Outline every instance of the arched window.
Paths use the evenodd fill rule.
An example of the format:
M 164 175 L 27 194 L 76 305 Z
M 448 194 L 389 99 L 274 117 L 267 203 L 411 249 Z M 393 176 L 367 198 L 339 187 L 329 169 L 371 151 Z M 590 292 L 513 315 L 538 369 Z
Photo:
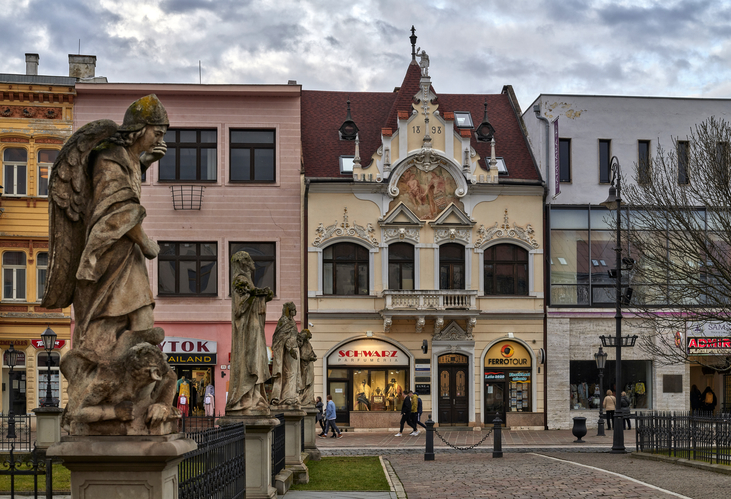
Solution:
M 24 252 L 8 251 L 3 253 L 2 259 L 3 279 L 3 300 L 11 300 L 24 301 L 26 298 L 26 255 Z
M 528 296 L 528 251 L 518 246 L 511 244 L 499 244 L 486 249 L 484 253 L 484 273 L 485 295 L 509 295 Z
M 388 272 L 389 278 L 388 289 L 397 290 L 414 290 L 414 246 L 407 243 L 394 243 L 389 246 L 388 257 Z
M 352 243 L 338 243 L 323 249 L 323 293 L 334 295 L 369 295 L 369 251 L 365 247 Z
M 439 251 L 440 277 L 440 289 L 444 290 L 451 289 L 465 289 L 465 247 L 459 244 L 450 243 L 440 246 Z

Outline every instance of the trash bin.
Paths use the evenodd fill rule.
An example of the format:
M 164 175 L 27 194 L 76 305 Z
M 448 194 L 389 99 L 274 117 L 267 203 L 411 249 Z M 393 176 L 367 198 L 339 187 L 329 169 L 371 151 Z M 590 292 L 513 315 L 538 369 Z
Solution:
M 578 439 L 573 442 L 576 443 L 585 443 L 582 439 L 587 433 L 586 421 L 586 417 L 573 417 L 573 423 L 572 434 Z

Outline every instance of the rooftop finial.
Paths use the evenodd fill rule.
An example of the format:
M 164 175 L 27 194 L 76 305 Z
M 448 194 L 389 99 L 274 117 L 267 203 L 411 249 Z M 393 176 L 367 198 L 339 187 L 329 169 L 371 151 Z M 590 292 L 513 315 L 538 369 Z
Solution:
M 416 58 L 416 45 L 417 37 L 415 34 L 415 28 L 412 24 L 411 31 L 412 35 L 411 33 L 410 39 L 412 47 L 412 61 L 415 62 Z

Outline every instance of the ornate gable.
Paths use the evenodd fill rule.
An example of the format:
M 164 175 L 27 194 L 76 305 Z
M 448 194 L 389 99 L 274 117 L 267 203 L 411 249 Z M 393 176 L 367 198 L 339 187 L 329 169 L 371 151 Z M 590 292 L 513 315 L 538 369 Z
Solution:
M 335 221 L 335 223 L 326 227 L 321 222 L 315 231 L 317 235 L 313 242 L 313 246 L 318 247 L 328 240 L 338 238 L 356 239 L 372 248 L 378 247 L 378 241 L 374 236 L 375 230 L 373 226 L 369 223 L 364 226 L 359 225 L 355 222 L 349 222 L 348 217 L 348 210 L 345 206 L 342 223 Z
M 521 227 L 513 223 L 512 228 L 509 222 L 508 211 L 507 207 L 504 212 L 504 223 L 499 225 L 497 221 L 492 227 L 486 228 L 482 224 L 477 232 L 478 236 L 475 246 L 480 247 L 494 239 L 515 239 L 523 241 L 534 248 L 538 248 L 540 244 L 535 238 L 535 231 L 529 223 L 525 227 Z
M 472 327 L 467 331 L 460 327 L 456 321 L 452 321 L 447 327 L 440 331 L 435 333 L 432 339 L 433 342 L 440 341 L 471 341 L 474 339 L 472 333 Z

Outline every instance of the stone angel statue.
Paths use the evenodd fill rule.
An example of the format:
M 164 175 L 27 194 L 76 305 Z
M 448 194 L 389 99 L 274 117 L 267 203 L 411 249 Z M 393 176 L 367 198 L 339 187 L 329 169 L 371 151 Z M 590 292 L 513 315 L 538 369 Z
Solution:
M 176 378 L 157 345 L 164 339 L 164 330 L 154 327 L 153 300 L 145 260 L 156 258 L 159 246 L 147 237 L 141 225 L 146 213 L 140 202 L 142 172 L 166 153 L 163 138 L 169 124 L 167 113 L 156 95 L 149 95 L 131 103 L 120 126 L 110 120 L 98 120 L 83 126 L 72 135 L 62 149 L 51 171 L 49 182 L 49 271 L 42 306 L 51 309 L 73 305 L 76 323 L 73 335 L 73 348 L 61 361 L 61 371 L 68 381 L 69 398 L 61 423 L 73 435 L 124 435 L 165 434 L 175 432 L 179 413 L 172 405 Z

